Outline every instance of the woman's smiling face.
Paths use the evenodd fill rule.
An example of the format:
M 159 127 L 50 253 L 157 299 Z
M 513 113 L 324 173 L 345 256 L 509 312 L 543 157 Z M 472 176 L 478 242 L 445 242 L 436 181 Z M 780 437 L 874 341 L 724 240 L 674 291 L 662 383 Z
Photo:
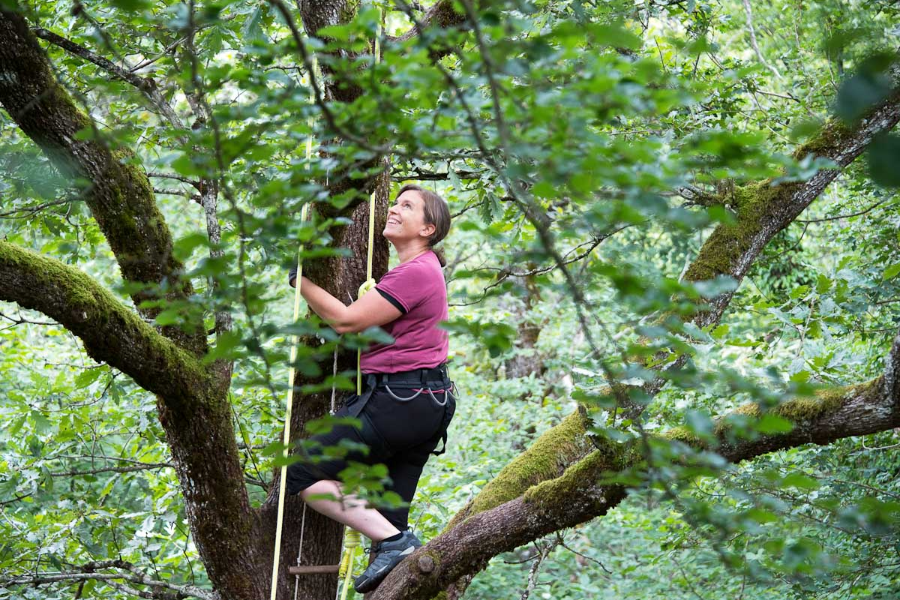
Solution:
M 435 230 L 435 225 L 425 223 L 424 212 L 424 201 L 421 195 L 416 190 L 407 190 L 398 197 L 393 205 L 389 207 L 387 221 L 383 233 L 384 237 L 395 244 L 399 242 L 412 241 L 419 239 L 426 243 Z

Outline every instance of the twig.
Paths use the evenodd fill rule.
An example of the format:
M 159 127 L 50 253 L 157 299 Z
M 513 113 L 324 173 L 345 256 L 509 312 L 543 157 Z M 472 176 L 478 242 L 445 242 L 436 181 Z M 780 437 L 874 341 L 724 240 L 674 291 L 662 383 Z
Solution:
M 65 198 L 67 199 L 62 199 L 43 203 L 34 207 L 25 207 L 13 209 L 5 212 L 0 213 L 0 218 L 23 218 L 34 214 L 46 208 L 68 204 L 74 202 L 81 200 L 77 198 Z M 18 216 L 18 213 L 28 213 L 28 215 Z
M 892 195 L 884 199 L 863 210 L 854 213 L 823 218 L 815 219 L 797 219 L 796 222 L 808 224 L 813 223 L 824 222 L 859 216 L 866 214 L 885 203 L 895 198 Z
M 88 475 L 93 475 L 103 473 L 127 473 L 166 468 L 170 468 L 174 465 L 167 463 L 147 463 L 140 466 L 120 467 L 104 467 L 88 470 L 75 470 L 64 472 L 54 472 L 48 473 L 52 477 L 70 477 Z
M 171 590 L 177 593 L 164 596 L 176 599 L 194 597 L 203 600 L 215 600 L 214 594 L 191 585 L 179 585 L 166 581 L 151 579 L 134 565 L 120 560 L 89 563 L 81 567 L 79 571 L 48 573 L 37 573 L 31 576 L 17 577 L 0 582 L 0 586 L 7 587 L 14 585 L 30 585 L 35 586 L 66 581 L 83 581 L 92 580 L 103 581 L 114 587 L 118 585 L 115 580 L 122 580 L 135 584 L 143 585 L 162 590 Z M 136 596 L 152 598 L 161 596 L 152 594 L 148 592 L 129 588 L 129 592 Z M 118 569 L 126 572 L 112 573 L 96 573 L 95 570 Z
M 548 543 L 542 548 L 539 546 L 539 552 L 530 570 L 527 585 L 520 599 L 521 600 L 528 600 L 528 599 L 536 584 L 540 567 L 549 554 L 559 543 L 557 540 Z
M 191 185 L 201 191 L 202 189 L 202 183 L 197 180 L 193 180 L 185 176 L 169 173 L 156 172 L 152 171 L 147 171 L 146 174 L 149 178 L 163 178 L 176 180 Z
M 0 317 L 9 321 L 15 324 L 32 324 L 39 325 L 52 326 L 59 325 L 59 323 L 55 322 L 35 321 L 26 319 L 21 317 L 15 318 L 9 316 L 1 312 L 0 313 Z
M 34 28 L 35 35 L 61 48 L 94 64 L 120 80 L 130 84 L 142 92 L 169 122 L 175 128 L 181 130 L 185 128 L 181 120 L 162 95 L 152 79 L 142 77 L 117 65 L 111 61 L 70 40 L 43 28 Z
M 753 23 L 752 12 L 749 0 L 743 0 L 743 4 L 746 14 L 751 44 L 760 62 L 776 76 L 779 80 L 783 78 L 776 68 L 768 63 L 763 56 L 758 46 Z

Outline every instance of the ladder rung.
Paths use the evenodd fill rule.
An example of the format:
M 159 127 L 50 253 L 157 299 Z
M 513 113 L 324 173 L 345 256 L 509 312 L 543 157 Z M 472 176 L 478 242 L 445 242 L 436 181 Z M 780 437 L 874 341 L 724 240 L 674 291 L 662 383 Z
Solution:
M 291 575 L 327 574 L 339 573 L 339 565 L 305 565 L 303 566 L 288 566 L 288 573 Z

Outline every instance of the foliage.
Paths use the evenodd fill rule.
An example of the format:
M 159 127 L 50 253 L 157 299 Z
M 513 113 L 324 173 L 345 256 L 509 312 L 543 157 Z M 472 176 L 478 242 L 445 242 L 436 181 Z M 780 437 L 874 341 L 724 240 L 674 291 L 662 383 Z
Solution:
M 290 335 L 318 334 L 326 344 L 300 350 L 295 367 L 327 388 L 352 389 L 353 372 L 329 377 L 334 347 L 356 349 L 380 334 L 338 337 L 314 317 L 292 325 L 286 271 L 298 255 L 306 262 L 342 252 L 329 246 L 338 216 L 298 219 L 304 203 L 342 209 L 362 196 L 356 189 L 391 154 L 394 189 L 408 178 L 426 180 L 447 199 L 456 218 L 447 246 L 452 374 L 463 393 L 446 455 L 429 463 L 410 518 L 430 539 L 514 457 L 581 404 L 597 419 L 595 433 L 625 443 L 681 425 L 700 438 L 713 435 L 713 418 L 750 401 L 769 407 L 826 388 L 878 378 L 898 325 L 899 259 L 896 134 L 886 134 L 766 249 L 744 281 L 686 282 L 682 277 L 715 227 L 741 215 L 734 190 L 770 178 L 805 182 L 832 164 L 791 155 L 833 114 L 851 124 L 891 93 L 884 52 L 896 51 L 900 13 L 895 2 L 753 2 L 754 50 L 743 2 L 511 1 L 480 6 L 474 32 L 449 27 L 403 43 L 385 37 L 406 31 L 423 12 L 386 4 L 383 57 L 376 65 L 369 42 L 379 29 L 379 12 L 365 2 L 353 18 L 304 41 L 337 89 L 362 91 L 348 102 L 327 101 L 331 122 L 311 99 L 312 85 L 285 21 L 271 4 L 221 0 L 195 3 L 112 1 L 25 3 L 28 20 L 69 38 L 152 80 L 186 125 L 174 128 L 143 94 L 95 65 L 52 44 L 44 45 L 61 82 L 96 125 L 82 137 L 134 150 L 150 178 L 196 294 L 182 304 L 157 298 L 159 326 L 179 326 L 200 313 L 211 330 L 218 311 L 236 319 L 232 332 L 212 337 L 208 360 L 235 360 L 230 401 L 251 501 L 259 507 L 273 476 L 272 442 L 281 426 Z M 736 466 L 676 442 L 644 446 L 649 467 L 619 475 L 635 486 L 628 500 L 602 519 L 566 532 L 540 568 L 533 594 L 546 598 L 690 597 L 817 598 L 897 596 L 900 513 L 896 431 L 784 451 Z M 96 561 L 122 559 L 177 585 L 210 586 L 194 543 L 154 398 L 115 368 L 91 362 L 73 335 L 40 315 L 5 303 L 0 306 L 0 598 L 131 597 L 120 585 L 94 580 L 29 587 L 3 583 L 38 570 L 55 572 Z M 59 258 L 91 275 L 129 305 L 133 284 L 121 280 L 113 255 L 83 200 L 85 183 L 64 178 L 17 128 L 2 128 L 0 235 L 7 241 Z M 519 597 L 540 547 L 503 555 L 473 581 L 471 598 Z M 686 360 L 639 417 L 619 422 L 610 381 L 628 385 L 632 402 L 646 404 L 637 387 L 657 377 L 652 361 L 661 349 Z M 221 243 L 210 242 L 197 182 L 218 180 Z M 711 298 L 734 290 L 736 295 L 722 321 L 705 330 L 684 321 Z M 509 360 L 537 356 L 542 371 L 507 379 Z M 745 436 L 789 423 L 748 420 Z M 675 194 L 687 188 L 720 198 L 709 204 Z M 540 329 L 536 342 L 517 339 L 523 323 Z M 304 150 L 310 135 L 317 141 L 314 159 L 307 163 Z M 359 474 L 377 492 L 382 472 Z M 439 58 L 429 48 L 454 48 Z

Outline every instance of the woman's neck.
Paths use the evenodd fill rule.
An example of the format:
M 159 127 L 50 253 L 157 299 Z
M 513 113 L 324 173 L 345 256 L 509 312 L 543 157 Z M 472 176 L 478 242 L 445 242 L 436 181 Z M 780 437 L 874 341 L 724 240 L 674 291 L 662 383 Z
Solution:
M 424 245 L 415 243 L 411 243 L 402 246 L 395 243 L 395 248 L 397 252 L 400 263 L 405 263 L 412 260 L 430 250 L 430 247 L 426 244 Z

